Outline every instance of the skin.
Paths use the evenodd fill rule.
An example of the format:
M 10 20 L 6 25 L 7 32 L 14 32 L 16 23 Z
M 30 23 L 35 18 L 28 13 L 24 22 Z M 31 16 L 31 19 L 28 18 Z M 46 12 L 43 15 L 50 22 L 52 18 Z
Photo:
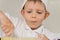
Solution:
M 42 24 L 43 20 L 45 20 L 49 15 L 49 13 L 45 11 L 45 9 L 44 5 L 39 2 L 33 3 L 35 2 L 30 1 L 32 2 L 28 2 L 26 3 L 24 8 L 21 12 L 22 15 L 25 19 L 30 28 L 34 29 L 37 28 Z
M 46 11 L 44 5 L 42 3 L 38 2 L 34 3 L 33 1 L 28 1 L 25 5 L 24 9 L 22 9 L 21 13 L 24 18 L 26 21 L 29 27 L 33 30 L 37 29 L 38 28 L 39 28 L 42 23 L 49 15 L 48 11 Z M 42 38 L 42 39 L 43 40 L 49 40 L 46 36 L 38 33 L 37 34 L 39 40 Z M 42 36 L 43 36 L 44 37 L 42 37 Z
M 14 29 L 14 26 L 10 20 L 4 15 L 2 11 L 0 11 L 0 17 L 1 27 L 4 32 L 5 32 L 6 36 L 11 36 Z M 2 23 L 2 21 L 3 21 L 3 22 Z
M 41 40 L 49 40 L 43 33 L 43 35 L 38 33 L 37 32 L 38 38 L 36 39 Z

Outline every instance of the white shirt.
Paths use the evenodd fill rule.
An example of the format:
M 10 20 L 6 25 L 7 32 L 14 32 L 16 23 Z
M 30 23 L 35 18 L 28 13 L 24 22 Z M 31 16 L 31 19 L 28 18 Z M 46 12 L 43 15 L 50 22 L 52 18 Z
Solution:
M 12 17 L 7 14 L 5 14 L 12 22 L 14 24 L 15 28 L 14 33 L 13 31 L 14 36 L 19 37 L 37 37 L 37 33 L 43 34 L 51 40 L 55 39 L 54 38 L 54 34 L 46 29 L 46 28 L 43 27 L 45 26 L 41 25 L 38 29 L 34 30 L 31 30 L 29 26 L 28 26 L 26 22 L 20 19 Z M 2 31 L 3 36 L 5 36 L 5 35 Z M 1 37 L 2 37 L 1 33 L 0 36 Z

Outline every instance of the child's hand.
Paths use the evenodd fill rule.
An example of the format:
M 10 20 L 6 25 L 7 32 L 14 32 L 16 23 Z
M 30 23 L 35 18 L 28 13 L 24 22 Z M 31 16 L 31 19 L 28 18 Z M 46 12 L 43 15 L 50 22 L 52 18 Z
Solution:
M 5 32 L 6 36 L 11 36 L 13 32 L 14 28 L 14 26 L 9 22 L 7 23 L 6 21 L 6 24 L 3 24 L 2 27 L 1 27 L 4 32 Z
M 0 19 L 2 27 L 1 25 L 1 27 L 4 32 L 5 32 L 6 36 L 10 36 L 12 33 L 14 29 L 14 27 L 12 23 L 3 13 L 3 12 L 0 11 Z
M 38 33 L 38 40 L 49 40 L 45 35 L 41 34 Z

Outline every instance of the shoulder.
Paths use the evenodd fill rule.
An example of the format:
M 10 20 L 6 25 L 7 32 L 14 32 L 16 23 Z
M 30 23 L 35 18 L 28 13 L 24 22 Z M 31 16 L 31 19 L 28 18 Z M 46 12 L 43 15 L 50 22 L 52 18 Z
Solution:
M 47 29 L 45 27 L 44 29 L 44 33 L 43 31 L 44 35 L 46 35 L 49 39 L 53 40 L 51 39 L 55 39 L 55 34 Z

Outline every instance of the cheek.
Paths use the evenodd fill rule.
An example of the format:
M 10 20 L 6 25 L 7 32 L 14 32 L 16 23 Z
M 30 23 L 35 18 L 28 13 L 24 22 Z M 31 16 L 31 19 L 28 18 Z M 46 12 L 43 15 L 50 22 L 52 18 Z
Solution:
M 28 20 L 30 19 L 30 15 L 26 14 L 24 16 L 25 20 L 29 21 Z
M 45 16 L 46 15 L 39 15 L 37 19 L 39 20 L 37 21 L 43 21 Z

